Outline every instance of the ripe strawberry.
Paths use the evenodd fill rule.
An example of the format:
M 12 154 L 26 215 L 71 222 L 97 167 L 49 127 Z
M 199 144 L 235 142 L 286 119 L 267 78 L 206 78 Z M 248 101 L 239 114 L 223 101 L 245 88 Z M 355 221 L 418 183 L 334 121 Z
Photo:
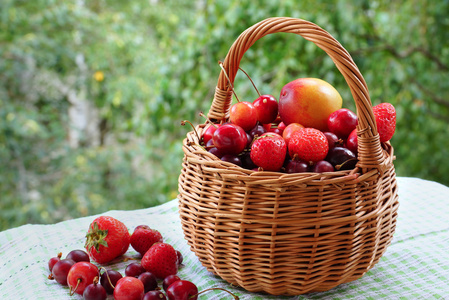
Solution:
M 375 118 L 380 139 L 381 142 L 386 142 L 390 140 L 394 134 L 396 125 L 396 112 L 394 107 L 392 104 L 383 102 L 373 107 L 373 111 Z
M 254 141 L 251 147 L 250 157 L 254 164 L 266 171 L 279 171 L 283 165 L 285 158 L 287 150 L 287 146 L 284 139 L 278 134 L 274 133 L 264 133 L 258 138 Z
M 125 253 L 129 247 L 130 243 L 130 236 L 127 228 L 121 221 L 109 216 L 101 216 L 97 218 L 90 224 L 89 229 L 86 235 L 86 240 L 85 247 L 92 259 L 101 264 L 109 262 Z
M 296 155 L 300 159 L 306 161 L 317 162 L 325 159 L 329 150 L 328 142 L 326 137 L 320 130 L 313 128 L 305 128 L 294 133 L 291 137 L 288 146 L 290 158 Z
M 175 275 L 177 272 L 178 263 L 178 259 L 176 251 L 170 244 L 164 243 L 156 243 L 146 252 L 141 261 L 141 265 L 149 272 L 153 273 L 157 278 L 162 279 L 170 275 Z
M 130 241 L 132 247 L 143 256 L 152 245 L 157 242 L 163 242 L 163 238 L 161 234 L 156 230 L 152 229 L 146 225 L 138 225 L 135 229 L 131 236 Z

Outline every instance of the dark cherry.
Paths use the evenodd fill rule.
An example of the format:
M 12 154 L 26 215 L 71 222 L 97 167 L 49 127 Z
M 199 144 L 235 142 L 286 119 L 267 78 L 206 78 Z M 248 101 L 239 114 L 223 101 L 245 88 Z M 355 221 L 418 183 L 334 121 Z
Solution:
M 356 163 L 357 163 L 357 159 L 354 153 L 348 149 L 346 148 L 337 146 L 329 150 L 328 154 L 325 160 L 329 162 L 334 166 L 335 170 L 349 170 L 354 168 Z
M 55 264 L 52 269 L 52 274 L 55 280 L 60 284 L 66 286 L 68 285 L 67 281 L 67 277 L 69 272 L 71 268 L 76 262 L 71 259 L 62 259 Z
M 138 276 L 138 279 L 141 280 L 144 285 L 144 289 L 145 293 L 152 290 L 155 290 L 158 286 L 157 278 L 150 272 L 144 272 Z
M 112 270 L 108 270 L 103 273 L 102 274 L 100 280 L 101 285 L 104 287 L 108 295 L 109 294 L 113 294 L 114 288 L 114 287 L 120 278 L 121 279 L 123 276 L 117 271 Z M 110 280 L 112 282 L 110 282 L 108 281 Z M 113 286 L 112 287 L 111 284 L 112 283 Z M 108 278 L 109 275 L 109 279 Z
M 154 291 L 150 291 L 145 294 L 142 300 L 165 300 L 167 299 L 164 293 L 159 290 L 152 290 Z
M 71 259 L 75 261 L 76 262 L 82 262 L 80 261 L 90 262 L 90 258 L 87 252 L 86 252 L 82 250 L 73 250 L 69 252 L 66 257 L 67 259 Z
M 239 166 L 242 166 L 242 162 L 239 156 L 228 154 L 226 154 L 220 158 L 222 159 L 220 160 L 232 163 Z
M 210 153 L 214 155 L 218 158 L 221 158 L 223 155 L 219 149 L 215 147 L 211 148 L 207 151 Z
M 267 132 L 266 128 L 262 125 L 260 124 L 257 124 L 254 128 L 249 131 L 249 135 L 251 136 L 251 142 L 257 134 L 258 137 Z
M 322 161 L 318 161 L 313 167 L 313 172 L 317 173 L 332 172 L 334 171 L 334 167 L 333 166 L 330 162 L 323 160 Z
M 83 295 L 83 299 L 86 300 L 103 300 L 107 299 L 107 293 L 103 286 L 102 285 L 98 283 L 98 277 L 96 277 L 93 282 L 93 283 L 87 286 L 84 290 Z
M 240 157 L 240 158 L 242 162 L 242 167 L 247 168 L 245 169 L 251 170 L 255 168 L 258 168 L 254 163 L 251 158 L 250 153 L 251 152 L 244 152 Z
M 323 133 L 326 137 L 328 141 L 329 149 L 334 147 L 337 146 L 341 145 L 341 141 L 336 134 L 332 133 L 333 132 L 325 131 L 327 132 L 323 132 Z
M 167 291 L 168 287 L 175 282 L 179 280 L 181 280 L 179 276 L 175 275 L 170 275 L 163 279 L 162 286 L 165 291 Z
M 182 253 L 178 250 L 176 250 L 177 257 L 178 259 L 177 261 L 178 265 L 181 265 L 183 261 L 183 257 Z
M 132 262 L 125 268 L 125 276 L 134 277 L 136 277 L 137 279 L 138 276 L 146 271 L 140 263 Z
M 169 299 L 172 300 L 188 300 L 186 299 L 192 300 L 196 300 L 198 297 L 198 290 L 196 286 L 196 285 L 189 281 L 185 280 L 178 280 L 173 283 L 167 288 L 166 293 Z
M 285 167 L 285 172 L 288 173 L 300 173 L 307 172 L 309 171 L 309 167 L 307 163 L 307 162 L 300 160 L 294 159 L 292 159 L 288 161 Z

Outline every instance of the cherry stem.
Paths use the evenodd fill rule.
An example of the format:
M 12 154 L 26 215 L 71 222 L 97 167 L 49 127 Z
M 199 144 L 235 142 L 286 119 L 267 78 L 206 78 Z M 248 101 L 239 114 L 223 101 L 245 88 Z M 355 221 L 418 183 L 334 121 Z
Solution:
M 62 256 L 62 252 L 59 252 L 57 256 L 59 258 L 63 257 Z
M 186 123 L 189 123 L 193 129 L 198 139 L 199 142 L 201 140 L 199 135 L 194 126 L 190 121 L 186 120 L 185 120 L 180 123 L 182 124 L 180 125 L 185 126 Z
M 206 292 L 213 290 L 221 290 L 226 292 L 233 296 L 233 297 L 235 300 L 239 300 L 240 298 L 236 295 L 229 291 L 223 288 L 216 287 L 214 288 L 210 288 L 202 291 L 194 295 L 192 295 L 188 298 L 190 299 L 195 297 Z
M 79 286 L 79 284 L 80 284 L 82 280 L 83 279 L 79 278 L 77 280 L 77 285 L 76 285 L 74 290 L 72 290 L 72 286 L 70 286 L 70 296 L 73 296 Z
M 231 82 L 231 81 L 228 76 L 223 66 L 223 64 L 220 60 L 218 63 L 219 63 L 220 67 L 224 73 L 226 78 L 227 78 L 228 81 L 231 89 L 233 93 L 237 100 L 237 102 L 241 102 L 240 101 L 236 94 L 232 83 Z
M 107 278 L 109 283 L 114 290 L 115 288 L 115 287 L 112 283 L 110 279 L 110 277 L 107 271 L 108 270 L 103 267 L 100 267 L 100 271 L 102 269 L 105 271 L 106 275 Z
M 215 123 L 210 120 L 203 112 L 200 112 L 199 115 L 200 116 L 205 118 L 213 127 L 218 128 Z
M 259 96 L 260 97 L 261 95 L 255 84 L 251 78 L 248 74 L 248 73 L 244 71 L 240 66 L 239 68 L 248 78 L 252 84 Z

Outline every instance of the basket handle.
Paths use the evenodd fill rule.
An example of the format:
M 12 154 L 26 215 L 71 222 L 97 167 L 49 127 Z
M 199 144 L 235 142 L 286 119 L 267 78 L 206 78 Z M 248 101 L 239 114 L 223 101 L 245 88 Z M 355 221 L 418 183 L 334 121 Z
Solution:
M 382 174 L 386 167 L 386 159 L 381 147 L 368 89 L 364 79 L 350 55 L 337 40 L 326 31 L 314 23 L 300 19 L 284 17 L 275 17 L 266 19 L 250 27 L 243 32 L 232 45 L 223 63 L 223 69 L 220 73 L 213 101 L 207 116 L 211 119 L 218 120 L 227 119 L 232 101 L 232 90 L 229 82 L 233 83 L 238 70 L 240 62 L 245 52 L 259 39 L 266 35 L 274 33 L 295 33 L 314 43 L 328 54 L 344 77 L 350 89 L 355 102 L 358 119 L 358 154 L 359 162 L 357 166 L 363 170 L 372 169 L 378 169 Z

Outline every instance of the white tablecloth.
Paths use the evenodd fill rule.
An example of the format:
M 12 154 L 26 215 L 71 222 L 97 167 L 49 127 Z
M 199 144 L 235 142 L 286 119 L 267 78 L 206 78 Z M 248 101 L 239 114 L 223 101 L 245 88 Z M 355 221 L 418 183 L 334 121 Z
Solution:
M 208 272 L 198 261 L 184 240 L 177 211 L 177 199 L 156 207 L 132 211 L 109 211 L 102 214 L 112 216 L 122 221 L 132 232 L 137 225 L 146 224 L 160 231 L 165 240 L 183 253 L 185 265 L 177 274 L 182 278 L 194 282 L 200 291 L 210 287 L 222 287 L 234 292 L 242 299 L 390 299 L 449 299 L 449 188 L 435 182 L 412 178 L 398 177 L 400 205 L 396 232 L 392 243 L 378 264 L 363 277 L 353 282 L 341 285 L 329 291 L 293 297 L 284 297 L 250 293 L 240 288 L 231 286 L 226 282 Z M 48 274 L 47 263 L 50 257 L 56 256 L 59 251 L 64 255 L 74 249 L 82 249 L 89 224 L 97 216 L 91 216 L 49 225 L 26 225 L 0 232 L 0 299 L 82 299 L 80 295 L 69 296 L 69 289 L 47 279 Z M 214 291 L 203 295 L 198 299 L 232 299 L 226 292 Z M 128 262 L 123 262 L 123 257 L 105 267 L 123 273 Z M 130 247 L 125 256 L 138 257 L 136 252 Z

